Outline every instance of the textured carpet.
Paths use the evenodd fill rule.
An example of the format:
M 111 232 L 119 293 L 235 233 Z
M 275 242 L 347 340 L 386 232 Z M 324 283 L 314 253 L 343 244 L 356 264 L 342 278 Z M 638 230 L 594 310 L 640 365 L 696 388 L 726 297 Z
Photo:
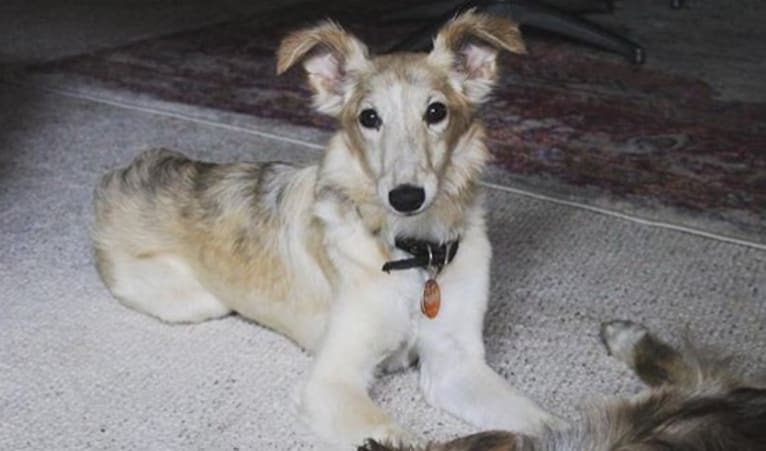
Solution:
M 760 80 L 766 78 L 766 39 L 760 19 L 766 12 L 765 3 L 750 1 L 726 5 L 710 1 L 690 1 L 684 11 L 672 11 L 660 2 L 649 7 L 638 2 L 619 2 L 616 15 L 600 16 L 609 26 L 646 45 L 649 63 L 637 69 L 616 56 L 533 34 L 528 38 L 530 55 L 504 57 L 505 76 L 485 112 L 497 173 L 504 182 L 556 196 L 715 233 L 766 243 L 766 94 Z M 318 7 L 291 8 L 288 13 L 254 16 L 189 32 L 184 32 L 32 67 L 32 73 L 40 80 L 54 81 L 60 86 L 78 86 L 90 93 L 99 87 L 152 96 L 161 99 L 287 121 L 329 130 L 333 124 L 305 107 L 307 95 L 298 70 L 284 77 L 275 77 L 273 55 L 278 41 L 287 31 L 325 16 L 335 17 L 379 51 L 421 26 L 421 22 L 389 24 L 381 22 L 381 9 L 400 7 L 356 4 L 352 9 L 340 3 Z
M 197 157 L 219 160 L 250 159 L 315 160 L 318 153 L 295 139 L 321 144 L 326 136 L 310 129 L 197 109 L 206 122 L 195 122 L 0 84 L 0 328 L 0 450 L 140 449 L 145 450 L 280 450 L 315 449 L 314 439 L 287 408 L 290 390 L 306 372 L 311 361 L 286 339 L 234 316 L 194 326 L 169 326 L 123 307 L 110 297 L 95 275 L 87 237 L 92 186 L 105 170 L 127 162 L 142 148 L 167 145 Z M 595 394 L 632 393 L 639 385 L 623 366 L 605 354 L 596 335 L 599 321 L 615 317 L 638 319 L 672 339 L 685 325 L 724 349 L 751 355 L 747 370 L 766 365 L 766 303 L 766 252 L 644 225 L 491 189 L 488 194 L 491 236 L 494 248 L 492 302 L 485 329 L 490 364 L 531 396 L 568 418 L 576 418 L 576 405 Z M 383 377 L 373 388 L 373 394 L 397 419 L 425 437 L 440 438 L 472 429 L 453 418 L 427 406 L 418 391 L 415 371 Z M 291 138 L 293 142 L 270 138 L 255 129 Z M 249 121 L 251 130 L 228 126 Z

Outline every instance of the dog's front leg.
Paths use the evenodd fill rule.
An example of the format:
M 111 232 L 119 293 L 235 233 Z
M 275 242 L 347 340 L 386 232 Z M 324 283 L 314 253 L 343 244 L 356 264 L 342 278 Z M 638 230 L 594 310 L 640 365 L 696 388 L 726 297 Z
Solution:
M 367 391 L 377 365 L 401 345 L 411 327 L 412 316 L 408 308 L 415 303 L 417 294 L 423 280 L 415 272 L 387 274 L 380 270 L 387 257 L 385 249 L 363 226 L 354 214 L 341 215 L 335 210 L 323 204 L 320 214 L 326 226 L 325 243 L 329 256 L 337 270 L 336 293 L 325 335 L 318 349 L 313 367 L 306 383 L 299 392 L 299 411 L 309 425 L 325 440 L 344 447 L 360 445 L 369 437 L 395 443 L 405 440 L 407 435 L 387 414 L 370 399 Z
M 419 330 L 418 349 L 420 360 L 420 384 L 426 398 L 432 404 L 484 429 L 501 429 L 534 434 L 539 432 L 544 425 L 557 426 L 561 422 L 543 410 L 533 401 L 512 387 L 508 382 L 489 367 L 486 362 L 482 331 L 488 296 L 491 248 L 482 223 L 478 223 L 464 235 L 455 258 L 444 270 L 438 280 L 441 287 L 442 297 L 442 308 L 435 319 L 422 318 Z
M 339 305 L 329 323 L 327 334 L 316 357 L 315 364 L 300 394 L 299 405 L 300 413 L 317 434 L 330 443 L 348 447 L 361 445 L 366 438 L 371 437 L 394 443 L 404 441 L 408 435 L 383 410 L 370 399 L 367 391 L 376 366 L 395 346 L 388 335 L 387 325 L 373 316 L 360 305 L 368 302 L 376 295 L 361 291 L 354 293 L 350 292 L 338 300 L 346 305 Z

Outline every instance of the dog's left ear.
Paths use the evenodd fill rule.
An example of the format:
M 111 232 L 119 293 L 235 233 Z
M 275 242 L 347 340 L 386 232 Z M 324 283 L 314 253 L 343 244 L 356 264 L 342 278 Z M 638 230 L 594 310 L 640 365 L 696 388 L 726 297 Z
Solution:
M 359 40 L 332 21 L 326 21 L 316 26 L 293 32 L 283 39 L 277 53 L 277 73 L 281 74 L 298 62 L 302 62 L 308 76 L 309 82 L 314 92 L 314 104 L 318 111 L 332 115 L 338 115 L 342 109 L 347 92 L 351 89 L 354 75 L 367 69 L 369 64 L 367 47 Z
M 494 86 L 497 76 L 497 57 L 499 50 L 522 54 L 527 52 L 517 24 L 502 17 L 476 13 L 474 8 L 454 18 L 440 29 L 434 41 L 434 46 L 428 58 L 432 63 L 446 66 L 455 72 L 455 80 L 468 100 L 475 104 L 483 102 Z

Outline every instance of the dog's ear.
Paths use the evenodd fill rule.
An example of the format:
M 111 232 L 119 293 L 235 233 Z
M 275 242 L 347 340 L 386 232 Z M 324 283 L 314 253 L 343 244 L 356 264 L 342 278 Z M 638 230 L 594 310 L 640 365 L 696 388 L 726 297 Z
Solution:
M 369 67 L 368 50 L 363 43 L 332 21 L 325 21 L 316 26 L 291 33 L 283 39 L 277 53 L 277 73 L 281 74 L 298 62 L 302 62 L 307 73 L 309 82 L 314 92 L 314 104 L 318 111 L 332 115 L 339 114 L 343 106 L 345 95 L 352 87 L 354 76 Z
M 527 52 L 517 24 L 505 18 L 478 13 L 471 9 L 456 17 L 442 27 L 434 40 L 434 47 L 428 57 L 432 63 L 446 66 L 455 72 L 457 83 L 468 100 L 476 104 L 483 102 L 493 87 L 497 77 L 497 57 L 499 50 L 522 54 Z

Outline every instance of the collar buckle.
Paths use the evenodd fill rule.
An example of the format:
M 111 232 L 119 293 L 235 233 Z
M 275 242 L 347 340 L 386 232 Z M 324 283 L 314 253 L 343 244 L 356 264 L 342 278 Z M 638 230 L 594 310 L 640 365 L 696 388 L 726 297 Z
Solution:
M 440 273 L 443 268 L 453 260 L 457 252 L 459 245 L 459 239 L 452 240 L 445 243 L 439 243 L 413 238 L 407 238 L 397 237 L 395 241 L 396 247 L 412 255 L 412 258 L 390 261 L 384 264 L 382 269 L 385 273 L 394 270 L 400 270 L 416 268 L 422 268 L 434 273 L 434 277 Z

